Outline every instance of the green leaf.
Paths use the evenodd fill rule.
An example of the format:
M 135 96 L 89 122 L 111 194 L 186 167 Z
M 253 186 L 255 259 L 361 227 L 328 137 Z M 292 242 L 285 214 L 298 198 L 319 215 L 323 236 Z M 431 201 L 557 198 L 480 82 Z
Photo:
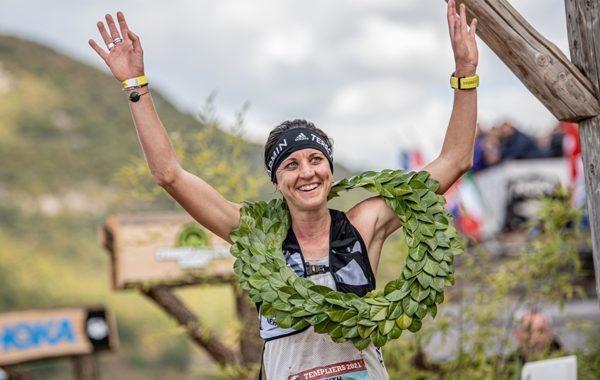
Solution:
M 313 315 L 312 317 L 306 318 L 305 319 L 307 322 L 314 326 L 319 324 L 325 321 L 329 321 L 329 317 L 324 313 L 321 314 Z
M 421 272 L 417 277 L 417 279 L 419 283 L 423 288 L 429 288 L 433 278 L 433 277 L 428 274 L 424 272 Z
M 430 291 L 429 288 L 425 289 L 423 289 L 419 286 L 415 286 L 411 292 L 411 298 L 416 301 L 419 302 L 423 300 L 428 296 Z
M 273 308 L 271 303 L 265 302 L 261 305 L 260 310 L 260 312 L 265 316 L 270 317 L 274 316 L 275 311 Z
M 249 284 L 254 288 L 256 289 L 260 289 L 269 282 L 259 273 L 254 273 L 248 280 Z
M 389 333 L 395 325 L 395 321 L 393 320 L 385 320 L 379 322 L 378 325 L 379 332 L 384 336 L 389 334 Z
M 396 302 L 401 300 L 407 296 L 410 292 L 411 291 L 406 291 L 396 290 L 391 293 L 385 296 L 386 299 L 391 302 Z
M 413 319 L 412 323 L 408 328 L 408 330 L 414 333 L 421 329 L 422 323 L 421 321 L 417 319 Z
M 340 322 L 344 321 L 344 315 L 346 311 L 345 309 L 339 309 L 335 308 L 337 309 L 332 309 L 328 310 L 325 312 L 330 319 L 334 322 Z
M 402 306 L 404 311 L 407 315 L 411 316 L 415 313 L 417 309 L 419 304 L 411 298 L 407 296 L 402 302 Z
M 298 294 L 305 298 L 309 297 L 308 296 L 308 289 L 306 286 L 305 287 L 301 278 L 299 278 L 299 279 L 292 284 L 292 285 L 297 292 L 298 292 Z
M 276 310 L 285 311 L 291 311 L 292 309 L 292 305 L 281 300 L 281 299 L 277 299 L 273 301 L 272 305 Z
M 323 303 L 324 299 L 325 301 L 325 296 L 333 291 L 332 289 L 324 286 L 316 285 L 308 289 L 308 296 L 315 302 L 319 304 Z
M 272 291 L 268 291 L 261 294 L 264 301 L 273 302 L 278 299 L 278 296 L 276 292 Z
M 342 338 L 343 336 L 343 327 L 340 325 L 338 325 L 332 329 L 329 333 L 329 335 L 333 338 Z
M 358 327 L 359 336 L 362 338 L 368 338 L 373 331 L 377 328 L 377 325 L 376 324 L 372 326 L 364 326 L 359 324 L 357 327 Z
M 376 326 L 377 324 L 377 323 L 369 319 L 362 319 L 358 321 L 358 324 L 361 325 L 368 327 Z
M 299 320 L 291 326 L 291 328 L 297 330 L 301 330 L 309 326 L 310 326 L 310 324 L 304 320 Z
M 343 320 L 340 324 L 343 326 L 348 327 L 352 327 L 357 325 L 359 318 L 358 316 L 354 316 Z
M 330 304 L 339 306 L 346 307 L 346 304 L 342 297 L 343 296 L 339 293 L 332 292 L 325 296 L 325 301 L 326 301 Z
M 440 264 L 432 260 L 428 257 L 425 260 L 425 264 L 423 268 L 424 271 L 429 274 L 433 276 L 435 276 L 440 268 Z
M 391 319 L 395 319 L 399 317 L 403 312 L 403 310 L 401 302 L 397 302 L 390 305 L 389 313 L 388 318 Z
M 294 322 L 294 318 L 289 315 L 282 319 L 277 319 L 277 323 L 279 327 L 284 328 L 291 328 Z
M 315 313 L 308 311 L 305 309 L 297 307 L 296 307 L 291 310 L 290 311 L 290 315 L 295 318 L 300 318 L 314 315 Z M 287 311 L 287 310 L 278 309 L 278 310 Z
M 445 252 L 445 250 L 441 248 L 439 248 L 429 253 L 434 260 L 439 263 L 439 262 L 443 260 Z
M 396 319 L 396 323 L 399 328 L 405 330 L 403 329 L 407 329 L 412 323 L 412 318 L 409 316 L 405 314 L 403 314 L 398 318 Z
M 370 298 L 369 294 L 362 298 L 365 302 L 371 305 L 380 306 L 388 306 L 389 302 L 386 298 L 381 296 L 371 297 Z
M 428 307 L 424 304 L 419 304 L 419 305 L 415 314 L 419 319 L 423 319 L 426 315 L 428 310 Z
M 363 339 L 359 336 L 359 337 L 353 339 L 352 342 L 355 347 L 360 351 L 362 351 L 364 350 L 370 345 L 371 341 L 369 338 Z
M 380 321 L 386 318 L 387 307 L 385 306 L 373 305 L 370 312 L 369 316 L 371 321 Z
M 403 330 L 398 327 L 399 326 L 394 326 L 390 332 L 389 331 L 388 337 L 390 340 L 399 338 L 401 335 Z
M 325 334 L 329 334 L 330 332 L 336 325 L 335 323 L 330 321 L 328 317 L 326 319 L 319 323 L 314 325 L 314 331 L 318 333 Z
M 414 261 L 419 261 L 423 259 L 427 250 L 427 247 L 421 244 L 420 243 L 417 247 L 412 248 L 411 247 L 409 251 L 409 255 Z
M 387 340 L 387 337 L 379 333 L 379 331 L 375 330 L 371 339 L 373 343 L 376 347 L 382 347 L 386 344 Z
M 435 303 L 428 307 L 428 311 L 432 318 L 435 318 L 437 314 L 438 308 L 437 310 L 437 306 Z
M 347 339 L 351 339 L 359 336 L 358 332 L 358 328 L 357 326 L 354 326 L 350 327 L 343 327 L 342 330 L 343 337 Z

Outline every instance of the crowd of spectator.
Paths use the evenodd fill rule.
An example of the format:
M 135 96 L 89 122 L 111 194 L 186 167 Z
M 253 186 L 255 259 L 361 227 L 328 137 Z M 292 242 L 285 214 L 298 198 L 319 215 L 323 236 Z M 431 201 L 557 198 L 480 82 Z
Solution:
M 572 124 L 560 122 L 554 127 L 550 133 L 537 137 L 532 136 L 515 127 L 512 123 L 505 121 L 485 131 L 478 127 L 475 147 L 474 162 L 472 170 L 476 172 L 498 164 L 506 160 L 515 159 L 530 159 L 539 158 L 562 157 L 565 155 L 565 136 L 567 136 L 567 129 L 572 128 Z

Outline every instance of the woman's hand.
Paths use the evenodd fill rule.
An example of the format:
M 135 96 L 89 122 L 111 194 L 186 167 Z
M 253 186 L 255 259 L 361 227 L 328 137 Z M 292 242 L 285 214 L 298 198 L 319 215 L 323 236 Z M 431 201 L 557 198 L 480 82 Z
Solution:
M 447 15 L 450 38 L 455 60 L 455 75 L 461 77 L 475 75 L 478 62 L 478 52 L 476 40 L 476 35 L 477 19 L 473 18 L 469 26 L 466 19 L 466 9 L 464 4 L 460 4 L 460 15 L 456 11 L 456 0 L 448 0 L 448 6 Z
M 90 45 L 105 62 L 117 80 L 121 81 L 132 78 L 138 77 L 144 75 L 143 52 L 140 42 L 139 37 L 129 29 L 124 16 L 122 12 L 118 12 L 117 17 L 119 25 L 119 30 L 110 14 L 105 15 L 108 32 L 102 21 L 98 22 L 97 27 L 108 51 L 106 51 L 101 47 L 92 39 L 88 40 Z

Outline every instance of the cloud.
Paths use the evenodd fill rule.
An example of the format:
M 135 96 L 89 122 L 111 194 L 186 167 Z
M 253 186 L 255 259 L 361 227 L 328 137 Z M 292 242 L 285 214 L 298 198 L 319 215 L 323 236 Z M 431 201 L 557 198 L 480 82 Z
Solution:
M 107 12 L 124 11 L 133 29 L 140 34 L 144 45 L 147 73 L 152 83 L 182 109 L 197 113 L 209 93 L 217 90 L 216 109 L 227 121 L 247 101 L 251 105 L 246 117 L 248 133 L 253 139 L 265 139 L 270 128 L 283 120 L 300 117 L 315 121 L 333 134 L 337 141 L 338 158 L 363 168 L 397 165 L 397 150 L 410 144 L 421 148 L 427 157 L 434 157 L 439 149 L 452 106 L 452 93 L 448 85 L 448 77 L 454 68 L 445 19 L 444 1 L 397 0 L 333 0 L 325 1 L 259 0 L 247 1 L 231 0 L 209 1 L 174 0 L 163 2 L 105 0 L 101 2 L 3 0 L 0 5 L 0 28 L 4 31 L 33 38 L 99 67 L 104 66 L 87 45 L 87 38 L 97 36 L 95 22 Z M 507 115 L 526 128 L 541 130 L 552 128 L 553 118 L 490 50 L 480 41 L 480 72 L 482 84 L 478 91 L 480 118 L 488 124 Z M 512 0 L 512 4 L 532 25 L 564 51 L 568 51 L 563 0 Z

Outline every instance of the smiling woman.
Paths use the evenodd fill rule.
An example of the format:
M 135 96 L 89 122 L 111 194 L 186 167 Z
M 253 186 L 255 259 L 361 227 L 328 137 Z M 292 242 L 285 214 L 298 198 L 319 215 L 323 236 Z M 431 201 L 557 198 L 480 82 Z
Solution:
M 332 140 L 321 130 L 305 120 L 286 121 L 272 131 L 265 147 L 265 166 L 273 184 L 281 194 L 289 217 L 271 212 L 278 220 L 262 219 L 262 227 L 281 229 L 276 261 L 305 279 L 292 281 L 298 293 L 308 293 L 302 281 L 309 281 L 319 286 L 305 306 L 308 310 L 298 310 L 294 318 L 310 312 L 313 303 L 329 294 L 330 288 L 346 294 L 328 297 L 341 306 L 354 305 L 347 313 L 369 313 L 362 327 L 355 326 L 343 336 L 356 338 L 352 343 L 330 333 L 334 339 L 318 333 L 327 331 L 316 329 L 318 323 L 304 323 L 293 326 L 273 312 L 274 298 L 252 298 L 260 302 L 261 335 L 266 341 L 263 355 L 264 373 L 268 379 L 330 379 L 342 376 L 354 379 L 388 379 L 379 348 L 387 339 L 388 334 L 399 336 L 393 326 L 419 328 L 421 318 L 428 312 L 433 314 L 445 281 L 434 276 L 448 276 L 451 270 L 446 261 L 455 248 L 450 242 L 453 232 L 432 189 L 442 194 L 471 166 L 476 120 L 478 77 L 476 73 L 478 53 L 475 37 L 477 21 L 467 22 L 464 4 L 457 11 L 455 0 L 449 0 L 447 15 L 450 38 L 455 64 L 451 85 L 454 89 L 454 102 L 441 154 L 418 175 L 389 171 L 382 173 L 390 187 L 383 186 L 379 177 L 366 173 L 361 178 L 341 183 L 348 188 L 359 185 L 380 190 L 380 194 L 360 202 L 346 212 L 328 209 L 327 202 L 332 188 L 333 154 Z M 251 276 L 247 282 L 277 288 L 289 302 L 294 296 L 281 283 L 281 274 L 262 266 L 264 246 L 275 241 L 259 231 L 252 239 L 243 236 L 252 217 L 245 208 L 226 199 L 202 179 L 184 170 L 178 162 L 167 133 L 155 110 L 144 68 L 143 53 L 139 37 L 130 30 L 123 14 L 118 12 L 117 25 L 111 15 L 106 15 L 106 25 L 99 21 L 98 28 L 107 51 L 91 39 L 89 44 L 105 62 L 126 93 L 137 132 L 149 166 L 156 181 L 196 220 L 217 235 L 230 242 L 235 241 L 233 251 L 239 253 L 238 242 L 246 242 L 246 249 L 259 253 L 248 266 L 260 268 L 260 278 Z M 383 243 L 402 224 L 396 209 L 406 212 L 402 219 L 417 261 L 402 272 L 405 280 L 421 287 L 411 287 L 409 292 L 398 283 L 386 287 L 386 299 L 370 296 L 375 312 L 357 300 L 375 290 L 375 277 Z M 339 322 L 339 311 L 331 310 L 319 317 Z M 388 311 L 394 316 L 379 324 Z M 398 199 L 408 194 L 412 198 L 403 203 Z M 356 339 L 360 331 L 370 339 Z M 291 306 L 284 303 L 276 304 L 285 310 Z M 425 185 L 430 175 L 434 184 Z M 414 180 L 414 188 L 404 183 Z

